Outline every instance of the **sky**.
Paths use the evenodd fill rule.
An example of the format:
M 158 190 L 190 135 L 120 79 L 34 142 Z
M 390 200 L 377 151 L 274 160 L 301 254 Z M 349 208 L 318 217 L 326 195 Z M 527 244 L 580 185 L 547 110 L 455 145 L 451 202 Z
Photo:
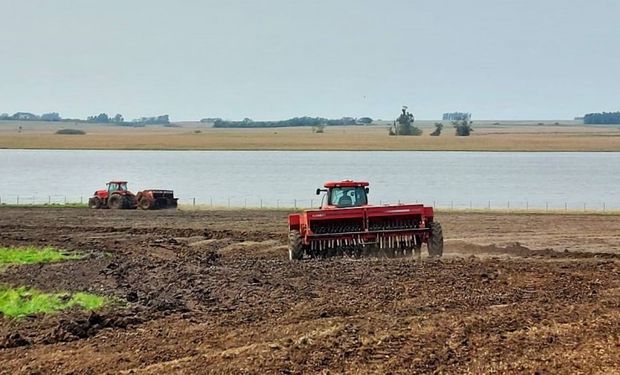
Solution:
M 168 113 L 173 121 L 195 120 L 206 117 L 237 119 L 274 120 L 306 115 L 332 118 L 369 116 L 376 119 L 394 119 L 404 104 L 420 119 L 440 119 L 443 112 L 464 111 L 473 113 L 473 120 L 569 119 L 591 112 L 620 110 L 620 2 L 616 0 L 380 0 L 295 0 L 227 1 L 197 0 L 169 1 L 155 0 L 0 0 L 0 112 L 59 112 L 63 117 L 80 118 L 99 113 L 122 114 L 129 119 Z

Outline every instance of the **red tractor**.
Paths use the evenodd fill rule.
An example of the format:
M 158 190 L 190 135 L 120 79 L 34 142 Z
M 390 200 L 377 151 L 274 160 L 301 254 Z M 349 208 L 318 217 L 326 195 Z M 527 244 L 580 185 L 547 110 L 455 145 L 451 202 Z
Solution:
M 326 182 L 323 189 L 317 189 L 317 195 L 325 192 L 322 207 L 318 209 L 310 209 L 303 212 L 289 215 L 289 256 L 291 260 L 302 260 L 305 256 L 315 258 L 347 255 L 353 257 L 366 256 L 384 256 L 388 257 L 421 255 L 421 246 L 426 242 L 430 257 L 441 257 L 443 253 L 443 235 L 440 223 L 434 220 L 433 208 L 418 204 L 405 204 L 374 206 L 368 204 L 369 182 L 345 180 L 337 182 Z
M 89 207 L 95 209 L 101 208 L 122 209 L 134 209 L 138 208 L 146 210 L 172 208 L 177 208 L 178 198 L 175 198 L 172 190 L 151 189 L 140 191 L 135 195 L 127 189 L 127 181 L 112 181 L 107 184 L 107 189 L 99 190 L 95 192 L 93 197 L 89 198 Z
M 93 197 L 89 198 L 89 207 L 95 209 L 103 208 L 120 209 L 133 209 L 137 208 L 137 200 L 135 195 L 127 189 L 127 181 L 112 181 L 106 184 L 108 189 L 97 190 Z

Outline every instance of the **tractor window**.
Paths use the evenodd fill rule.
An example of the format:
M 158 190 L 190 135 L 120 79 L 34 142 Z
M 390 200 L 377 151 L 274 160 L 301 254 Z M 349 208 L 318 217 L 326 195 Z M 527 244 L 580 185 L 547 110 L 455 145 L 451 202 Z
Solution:
M 110 183 L 108 186 L 108 191 L 110 192 L 119 191 L 123 191 L 127 190 L 127 184 L 125 183 Z
M 363 187 L 338 187 L 331 189 L 330 199 L 329 204 L 339 207 L 352 207 L 366 205 L 367 201 L 366 193 Z

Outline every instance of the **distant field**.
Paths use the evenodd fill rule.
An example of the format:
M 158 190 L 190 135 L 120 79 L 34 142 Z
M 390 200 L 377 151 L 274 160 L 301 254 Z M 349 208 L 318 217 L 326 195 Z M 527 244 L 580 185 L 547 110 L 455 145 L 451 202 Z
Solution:
M 429 134 L 434 128 L 433 122 L 415 123 L 425 131 L 420 137 L 394 137 L 387 134 L 388 122 L 367 126 L 341 126 L 327 127 L 324 134 L 313 134 L 310 128 L 221 129 L 212 128 L 210 124 L 192 123 L 178 123 L 179 127 L 150 126 L 143 128 L 120 127 L 91 124 L 0 121 L 0 148 L 17 149 L 148 149 L 217 150 L 413 150 L 464 151 L 620 151 L 620 126 L 585 126 L 569 121 L 554 125 L 555 121 L 539 122 L 521 122 L 491 121 L 474 123 L 474 133 L 469 137 L 456 137 L 451 126 L 446 123 L 442 136 L 432 138 Z M 67 128 L 84 130 L 87 135 L 56 135 L 57 130 Z M 18 132 L 19 125 L 23 131 Z

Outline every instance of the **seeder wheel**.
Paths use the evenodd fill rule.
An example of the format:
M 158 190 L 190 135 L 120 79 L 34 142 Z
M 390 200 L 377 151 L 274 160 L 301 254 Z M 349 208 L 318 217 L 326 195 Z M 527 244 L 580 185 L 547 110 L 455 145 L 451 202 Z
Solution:
M 441 257 L 443 254 L 443 249 L 444 245 L 442 229 L 440 223 L 436 222 L 432 222 L 430 225 L 431 232 L 430 237 L 428 241 L 428 251 L 430 257 Z
M 295 230 L 291 230 L 289 233 L 289 260 L 301 260 L 303 257 L 303 250 L 302 239 L 299 231 Z

